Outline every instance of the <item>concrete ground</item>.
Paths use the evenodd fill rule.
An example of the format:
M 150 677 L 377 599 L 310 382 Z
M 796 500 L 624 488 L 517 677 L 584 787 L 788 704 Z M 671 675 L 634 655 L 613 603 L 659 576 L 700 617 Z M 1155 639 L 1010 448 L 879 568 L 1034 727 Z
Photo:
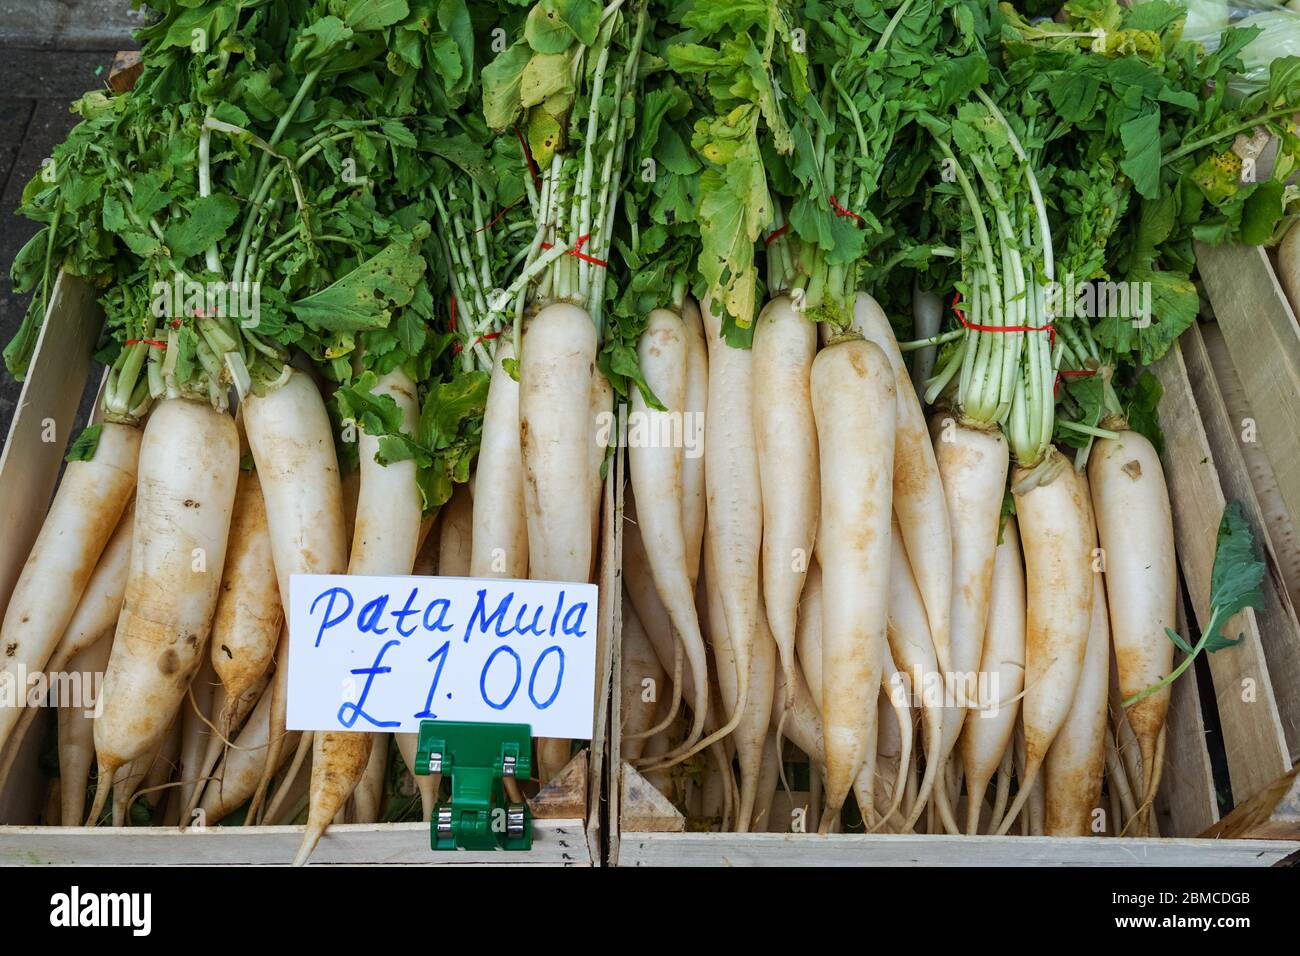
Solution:
M 7 343 L 17 328 L 27 306 L 28 296 L 15 296 L 8 274 L 13 257 L 38 227 L 13 213 L 26 183 L 75 122 L 68 105 L 87 90 L 104 84 L 115 50 L 134 48 L 130 32 L 142 23 L 142 13 L 132 13 L 129 0 L 0 0 L 0 342 Z M 0 370 L 0 443 L 6 436 L 21 386 Z

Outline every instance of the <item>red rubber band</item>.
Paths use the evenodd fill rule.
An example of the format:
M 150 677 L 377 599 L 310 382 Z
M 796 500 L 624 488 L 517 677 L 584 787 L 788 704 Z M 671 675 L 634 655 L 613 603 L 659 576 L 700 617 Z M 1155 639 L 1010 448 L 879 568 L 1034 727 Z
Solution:
M 835 212 L 837 218 L 850 217 L 859 223 L 863 221 L 861 216 L 841 205 L 837 200 L 837 196 L 831 195 L 829 198 L 829 202 Z
M 450 307 L 449 330 L 454 333 L 456 330 L 456 299 L 453 295 L 450 300 Z M 482 342 L 498 338 L 501 334 L 499 331 L 478 336 L 470 346 L 472 348 L 476 345 Z M 454 339 L 452 345 L 452 351 L 453 355 L 458 355 L 463 351 L 463 347 L 458 339 Z
M 958 305 L 960 301 L 960 293 L 955 293 L 952 304 L 952 308 L 962 326 L 968 329 L 976 331 L 1000 333 L 1007 332 L 1030 332 L 1045 331 L 1049 333 L 1049 342 L 1054 345 L 1056 331 L 1053 325 L 1049 324 L 1044 326 L 1035 327 L 1031 326 L 994 326 L 969 323 Z
M 151 347 L 163 349 L 167 349 L 167 343 L 165 342 L 153 339 L 134 339 L 125 341 L 125 346 L 130 347 L 139 344 L 146 344 Z
M 1099 370 L 1093 369 L 1091 370 L 1083 369 L 1081 370 L 1061 370 L 1057 372 L 1053 387 L 1053 392 L 1054 398 L 1058 396 L 1064 378 L 1083 378 L 1095 376 Z
M 769 246 L 777 239 L 789 230 L 789 224 L 787 223 L 780 228 L 769 234 L 765 241 L 765 246 Z
M 566 251 L 565 254 L 572 255 L 582 260 L 604 268 L 608 266 L 607 262 L 594 257 L 581 251 L 583 245 L 590 239 L 590 235 L 588 234 L 579 237 L 572 249 Z M 543 242 L 540 247 L 546 251 L 554 248 L 553 243 Z

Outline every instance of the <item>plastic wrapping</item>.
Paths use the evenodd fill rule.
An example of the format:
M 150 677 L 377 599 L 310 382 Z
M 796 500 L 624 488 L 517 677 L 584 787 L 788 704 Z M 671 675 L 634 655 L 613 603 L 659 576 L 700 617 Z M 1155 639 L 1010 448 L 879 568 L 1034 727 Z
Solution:
M 1245 70 L 1229 85 L 1233 91 L 1243 95 L 1260 89 L 1267 83 L 1271 62 L 1281 57 L 1300 54 L 1300 0 L 1293 0 L 1287 5 L 1259 0 L 1184 0 L 1187 16 L 1183 34 L 1184 38 L 1202 43 L 1209 53 L 1218 48 L 1223 31 L 1229 27 L 1259 27 L 1263 32 L 1247 45 L 1241 54 Z

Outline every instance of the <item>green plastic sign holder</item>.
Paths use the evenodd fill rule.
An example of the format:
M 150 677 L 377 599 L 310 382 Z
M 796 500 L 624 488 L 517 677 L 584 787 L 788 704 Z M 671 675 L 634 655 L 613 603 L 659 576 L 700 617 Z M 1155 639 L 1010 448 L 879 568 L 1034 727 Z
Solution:
M 531 725 L 424 720 L 420 726 L 415 771 L 416 775 L 445 774 L 451 778 L 451 800 L 435 806 L 431 822 L 431 848 L 435 851 L 463 849 L 520 851 L 532 849 L 532 816 L 527 804 L 509 802 L 502 779 L 508 777 L 527 780 L 531 775 Z

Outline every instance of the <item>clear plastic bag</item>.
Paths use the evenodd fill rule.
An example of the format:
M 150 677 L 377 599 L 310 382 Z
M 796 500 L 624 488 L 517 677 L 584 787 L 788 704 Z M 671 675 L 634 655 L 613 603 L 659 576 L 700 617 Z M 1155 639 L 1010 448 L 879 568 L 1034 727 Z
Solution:
M 1184 0 L 1187 16 L 1183 34 L 1184 38 L 1202 43 L 1209 53 L 1218 48 L 1223 31 L 1229 27 L 1258 27 L 1264 31 L 1242 50 L 1243 73 L 1229 84 L 1233 92 L 1243 95 L 1256 91 L 1267 83 L 1270 65 L 1274 59 L 1290 55 L 1300 55 L 1300 6 L 1300 0 L 1293 0 L 1287 5 L 1260 0 Z

